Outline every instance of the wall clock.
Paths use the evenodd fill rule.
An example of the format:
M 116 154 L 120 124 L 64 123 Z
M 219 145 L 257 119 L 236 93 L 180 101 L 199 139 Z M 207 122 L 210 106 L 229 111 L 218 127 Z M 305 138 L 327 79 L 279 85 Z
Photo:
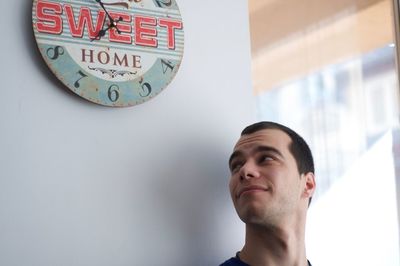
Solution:
M 60 81 L 75 93 L 88 100 L 101 105 L 122 107 L 139 104 L 152 98 L 164 89 L 176 75 L 182 60 L 184 43 L 183 23 L 179 9 L 175 0 L 33 0 L 32 16 L 33 28 L 36 41 L 41 54 L 47 64 Z

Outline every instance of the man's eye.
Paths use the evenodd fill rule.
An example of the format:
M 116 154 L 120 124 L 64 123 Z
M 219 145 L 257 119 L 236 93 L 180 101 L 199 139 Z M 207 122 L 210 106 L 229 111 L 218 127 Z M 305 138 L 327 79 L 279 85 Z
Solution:
M 273 157 L 268 155 L 265 155 L 261 157 L 260 161 L 262 162 L 271 161 L 275 159 Z
M 239 170 L 242 166 L 242 164 L 240 163 L 233 163 L 230 168 L 231 170 L 231 172 L 235 172 Z

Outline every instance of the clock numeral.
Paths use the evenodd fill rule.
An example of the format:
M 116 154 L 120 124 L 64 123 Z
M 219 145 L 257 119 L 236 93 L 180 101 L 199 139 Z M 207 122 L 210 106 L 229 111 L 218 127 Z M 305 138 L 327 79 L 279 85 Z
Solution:
M 46 52 L 47 56 L 51 59 L 54 60 L 58 59 L 59 56 L 64 54 L 64 50 L 63 47 L 59 46 L 55 46 L 54 48 L 48 48 Z
M 108 97 L 111 102 L 116 102 L 119 98 L 119 88 L 118 86 L 114 84 L 115 85 L 111 85 L 108 90 Z
M 158 6 L 161 7 L 166 6 L 168 7 L 172 5 L 172 0 L 155 0 Z
M 175 66 L 176 65 L 171 64 L 173 63 L 171 62 L 170 61 L 161 59 L 161 61 L 163 73 L 164 74 L 166 73 L 169 68 L 171 71 L 172 72 Z
M 79 74 L 81 77 L 75 81 L 74 86 L 75 88 L 79 88 L 80 86 L 79 81 L 84 78 L 88 76 L 80 70 L 76 73 Z
M 141 85 L 142 91 L 138 94 L 142 97 L 146 97 L 150 95 L 152 91 L 152 88 L 150 84 L 146 82 Z

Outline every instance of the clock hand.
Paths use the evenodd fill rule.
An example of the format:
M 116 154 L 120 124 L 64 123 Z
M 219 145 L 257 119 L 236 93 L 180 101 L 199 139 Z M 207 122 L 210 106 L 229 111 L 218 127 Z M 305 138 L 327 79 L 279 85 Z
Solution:
M 110 25 L 109 29 L 111 27 L 116 28 L 117 31 L 120 35 L 121 33 L 117 26 L 117 22 L 119 22 L 123 20 L 120 16 L 118 20 L 114 20 L 110 14 L 108 12 L 105 7 L 103 2 L 100 0 L 94 0 L 98 3 L 99 3 L 103 10 L 104 10 L 110 21 Z
M 110 29 L 110 26 L 106 27 L 108 28 L 102 29 L 101 29 L 95 37 L 96 38 L 92 38 L 91 41 L 96 40 L 100 40 L 101 38 L 102 37 L 103 37 L 108 29 Z
M 122 19 L 124 18 L 120 17 L 116 20 L 113 20 L 110 24 L 109 28 L 115 28 L 118 33 L 121 34 L 121 31 L 118 29 L 117 24 L 119 22 L 124 20 Z
M 109 18 L 111 23 L 113 23 L 114 20 L 113 19 L 108 12 L 104 6 L 103 2 L 100 0 L 96 0 L 94 1 L 98 2 L 105 12 Z
M 111 28 L 116 28 L 117 32 L 120 34 L 121 34 L 120 30 L 116 27 L 116 23 L 121 21 L 123 20 L 121 16 L 118 20 L 112 22 L 115 24 L 109 24 L 107 28 L 103 29 L 101 29 L 95 37 L 96 38 L 92 38 L 91 41 L 95 40 L 99 40 L 104 36 L 108 29 L 109 30 Z

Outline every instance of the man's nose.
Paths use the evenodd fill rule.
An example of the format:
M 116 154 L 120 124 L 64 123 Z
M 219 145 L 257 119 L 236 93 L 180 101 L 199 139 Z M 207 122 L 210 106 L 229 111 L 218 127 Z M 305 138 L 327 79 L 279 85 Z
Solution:
M 247 161 L 242 167 L 240 170 L 240 179 L 243 180 L 248 180 L 252 178 L 256 178 L 260 177 L 260 174 L 258 166 L 252 161 Z

